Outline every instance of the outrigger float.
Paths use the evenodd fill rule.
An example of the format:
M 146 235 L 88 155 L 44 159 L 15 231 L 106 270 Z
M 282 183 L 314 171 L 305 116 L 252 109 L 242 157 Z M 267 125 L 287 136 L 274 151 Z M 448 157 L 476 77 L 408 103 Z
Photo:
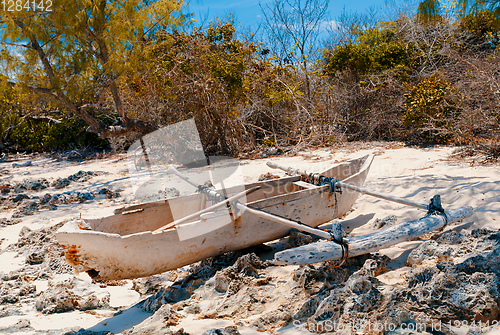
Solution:
M 349 257 L 354 257 L 383 249 L 399 243 L 412 240 L 435 230 L 443 229 L 448 224 L 471 216 L 474 212 L 471 206 L 462 207 L 445 211 L 441 204 L 441 199 L 439 195 L 435 195 L 428 205 L 423 204 L 406 199 L 393 196 L 385 195 L 339 181 L 336 185 L 341 188 L 355 191 L 383 199 L 427 210 L 427 216 L 416 220 L 409 221 L 369 234 L 346 239 L 343 235 L 343 229 L 338 221 L 332 221 L 331 236 L 325 241 L 321 241 L 275 253 L 275 260 L 287 264 L 303 265 L 325 261 L 341 260 L 342 264 Z M 284 167 L 272 162 L 268 162 L 268 166 L 286 171 L 290 174 L 297 174 L 309 179 L 321 180 L 321 175 L 309 174 L 305 171 Z M 324 234 L 316 234 L 323 237 Z
M 317 235 L 327 240 L 275 253 L 275 259 L 288 264 L 305 264 L 323 261 L 339 260 L 343 262 L 346 258 L 368 253 L 405 241 L 410 240 L 450 223 L 472 215 L 474 209 L 467 207 L 446 211 L 441 208 L 439 196 L 435 196 L 430 205 L 419 204 L 405 199 L 383 195 L 367 190 L 363 186 L 373 160 L 373 155 L 368 155 L 334 166 L 318 174 L 308 174 L 304 171 L 283 167 L 269 161 L 268 166 L 286 170 L 290 176 L 244 185 L 244 192 L 239 187 L 220 190 L 198 185 L 174 167 L 170 167 L 171 171 L 186 182 L 198 188 L 199 192 L 190 195 L 171 198 L 161 201 L 132 206 L 117 210 L 114 215 L 98 219 L 76 220 L 67 223 L 56 232 L 56 237 L 65 251 L 66 259 L 80 272 L 86 271 L 92 278 L 104 280 L 144 277 L 175 269 L 210 257 L 272 241 L 287 235 L 292 228 Z M 342 216 L 350 210 L 360 193 L 426 209 L 430 212 L 422 219 L 406 222 L 372 234 L 346 239 L 338 221 L 333 221 L 331 233 L 315 228 L 320 225 Z M 175 221 L 173 213 L 182 214 L 182 218 Z M 229 222 L 226 214 L 228 209 L 230 213 Z M 239 202 L 245 196 L 246 203 Z

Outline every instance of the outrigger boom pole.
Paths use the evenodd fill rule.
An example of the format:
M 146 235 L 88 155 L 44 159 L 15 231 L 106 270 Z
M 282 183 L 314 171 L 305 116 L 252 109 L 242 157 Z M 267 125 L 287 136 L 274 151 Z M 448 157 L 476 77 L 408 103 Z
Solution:
M 390 195 L 386 195 L 353 185 L 338 181 L 336 184 L 344 188 L 352 190 L 357 192 L 386 200 L 427 210 L 429 210 L 429 205 L 427 205 L 406 199 Z M 300 169 L 288 168 L 271 161 L 267 161 L 267 165 L 271 168 L 284 170 L 288 174 L 295 174 L 300 175 L 304 177 L 309 178 L 309 174 L 305 171 Z

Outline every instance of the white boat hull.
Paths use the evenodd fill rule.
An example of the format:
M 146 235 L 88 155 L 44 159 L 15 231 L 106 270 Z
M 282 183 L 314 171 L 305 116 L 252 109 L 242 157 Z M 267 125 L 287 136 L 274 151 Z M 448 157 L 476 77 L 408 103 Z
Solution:
M 164 201 L 139 205 L 121 209 L 114 215 L 100 219 L 68 222 L 56 232 L 56 237 L 65 250 L 67 260 L 79 271 L 85 271 L 97 279 L 123 279 L 147 276 L 178 268 L 216 255 L 249 247 L 280 238 L 287 235 L 291 228 L 269 220 L 256 217 L 245 212 L 233 222 L 200 236 L 181 241 L 175 228 L 156 233 L 153 231 L 173 221 L 172 212 L 183 211 L 184 215 L 192 214 L 205 207 L 202 194 L 194 194 L 188 196 L 169 199 Z M 360 194 L 346 189 L 335 195 L 329 193 L 328 186 L 316 186 L 299 181 L 301 177 L 286 177 L 278 179 L 245 185 L 246 190 L 259 184 L 262 188 L 247 197 L 247 205 L 266 212 L 299 221 L 312 227 L 316 227 L 348 212 Z M 321 174 L 338 178 L 347 183 L 359 186 L 363 185 L 373 159 L 372 154 L 335 166 Z M 82 225 L 90 227 L 90 229 L 82 229 Z M 196 221 L 188 224 L 196 225 Z

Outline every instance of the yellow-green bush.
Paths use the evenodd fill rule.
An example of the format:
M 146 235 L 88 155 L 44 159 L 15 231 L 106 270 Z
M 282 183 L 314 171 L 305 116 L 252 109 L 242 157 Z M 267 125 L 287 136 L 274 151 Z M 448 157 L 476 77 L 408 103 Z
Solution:
M 359 35 L 354 43 L 349 43 L 338 46 L 332 50 L 326 50 L 323 56 L 325 64 L 324 69 L 326 74 L 331 77 L 335 76 L 336 72 L 348 70 L 360 75 L 364 75 L 389 69 L 404 67 L 409 66 L 410 62 L 407 48 L 404 43 L 398 40 L 396 37 L 392 22 L 387 22 L 365 32 L 360 31 L 355 34 Z
M 428 78 L 422 80 L 417 84 L 411 87 L 408 87 L 408 91 L 405 95 L 405 102 L 406 112 L 403 119 L 403 125 L 409 129 L 413 128 L 419 131 L 425 141 L 447 142 L 451 137 L 451 133 L 447 132 L 452 130 L 453 120 L 458 114 L 452 95 L 456 94 L 451 84 L 441 78 L 437 75 L 433 75 Z M 444 137 L 441 133 L 447 133 Z

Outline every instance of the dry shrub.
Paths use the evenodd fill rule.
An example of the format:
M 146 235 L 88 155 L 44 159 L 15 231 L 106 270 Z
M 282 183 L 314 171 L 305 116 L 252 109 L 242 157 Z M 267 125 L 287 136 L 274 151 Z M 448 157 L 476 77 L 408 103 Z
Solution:
M 337 112 L 340 114 L 341 120 L 339 126 L 347 140 L 399 140 L 402 136 L 401 120 L 404 112 L 403 103 L 404 86 L 396 80 L 394 71 L 387 71 L 378 75 L 371 75 L 356 83 L 348 72 L 335 80 L 334 98 Z
M 349 69 L 330 74 L 333 96 L 342 119 L 341 128 L 348 139 L 357 140 L 404 140 L 417 144 L 435 143 L 439 142 L 471 145 L 478 151 L 494 157 L 499 157 L 499 132 L 500 86 L 498 66 L 499 57 L 492 47 L 486 48 L 484 42 L 480 45 L 471 44 L 478 38 L 472 38 L 470 32 L 462 30 L 460 26 L 452 22 L 440 21 L 433 24 L 420 24 L 412 18 L 402 18 L 395 22 L 395 36 L 400 43 L 404 43 L 408 52 L 408 66 L 397 66 L 389 70 L 364 74 L 358 69 Z
M 350 69 L 322 74 L 319 68 L 303 69 L 292 64 L 280 66 L 260 54 L 257 45 L 235 39 L 232 24 L 213 25 L 206 32 L 198 30 L 190 34 L 182 33 L 167 34 L 163 41 L 152 46 L 145 55 L 143 67 L 124 82 L 129 92 L 124 102 L 135 114 L 165 126 L 194 116 L 206 151 L 235 154 L 252 150 L 259 146 L 283 147 L 292 145 L 296 148 L 329 145 L 336 142 L 359 140 L 404 140 L 414 143 L 443 142 L 469 145 L 498 158 L 500 90 L 497 53 L 483 47 L 480 52 L 470 43 L 475 40 L 457 26 L 443 21 L 433 25 L 422 25 L 412 18 L 402 18 L 389 25 L 392 32 L 384 37 L 384 43 L 392 43 L 388 36 L 396 40 L 408 50 L 407 59 L 391 67 L 381 69 L 374 67 L 366 74 Z M 432 102 L 418 102 L 425 98 Z
M 160 126 L 166 125 L 194 117 L 206 152 L 211 153 L 217 152 L 226 154 L 230 153 L 235 154 L 248 139 L 238 119 L 236 108 L 243 103 L 244 75 L 252 65 L 256 48 L 251 44 L 234 39 L 234 26 L 230 22 L 214 24 L 206 31 L 197 29 L 191 34 L 181 32 L 165 33 L 161 40 L 151 45 L 145 53 L 140 70 L 128 76 L 126 84 L 129 88 L 128 104 L 139 113 L 147 114 L 146 117 Z
M 267 78 L 263 81 L 255 80 L 250 99 L 251 104 L 247 104 L 242 110 L 242 116 L 241 120 L 249 130 L 253 130 L 254 138 L 259 142 L 269 145 L 284 146 L 293 145 L 297 148 L 308 146 L 319 146 L 338 141 L 343 141 L 343 137 L 339 127 L 340 116 L 335 109 L 335 100 L 330 87 L 323 77 L 309 74 L 307 79 L 304 73 L 291 67 L 287 67 L 277 71 L 270 71 Z M 305 94 L 308 86 L 311 91 L 309 95 Z
M 452 97 L 459 108 L 460 117 L 454 120 L 452 130 L 456 134 L 457 142 L 470 145 L 478 151 L 494 157 L 500 157 L 500 75 L 497 65 L 500 61 L 498 53 L 486 54 L 455 52 L 449 54 L 450 62 L 446 63 L 445 71 L 446 75 L 460 93 Z

